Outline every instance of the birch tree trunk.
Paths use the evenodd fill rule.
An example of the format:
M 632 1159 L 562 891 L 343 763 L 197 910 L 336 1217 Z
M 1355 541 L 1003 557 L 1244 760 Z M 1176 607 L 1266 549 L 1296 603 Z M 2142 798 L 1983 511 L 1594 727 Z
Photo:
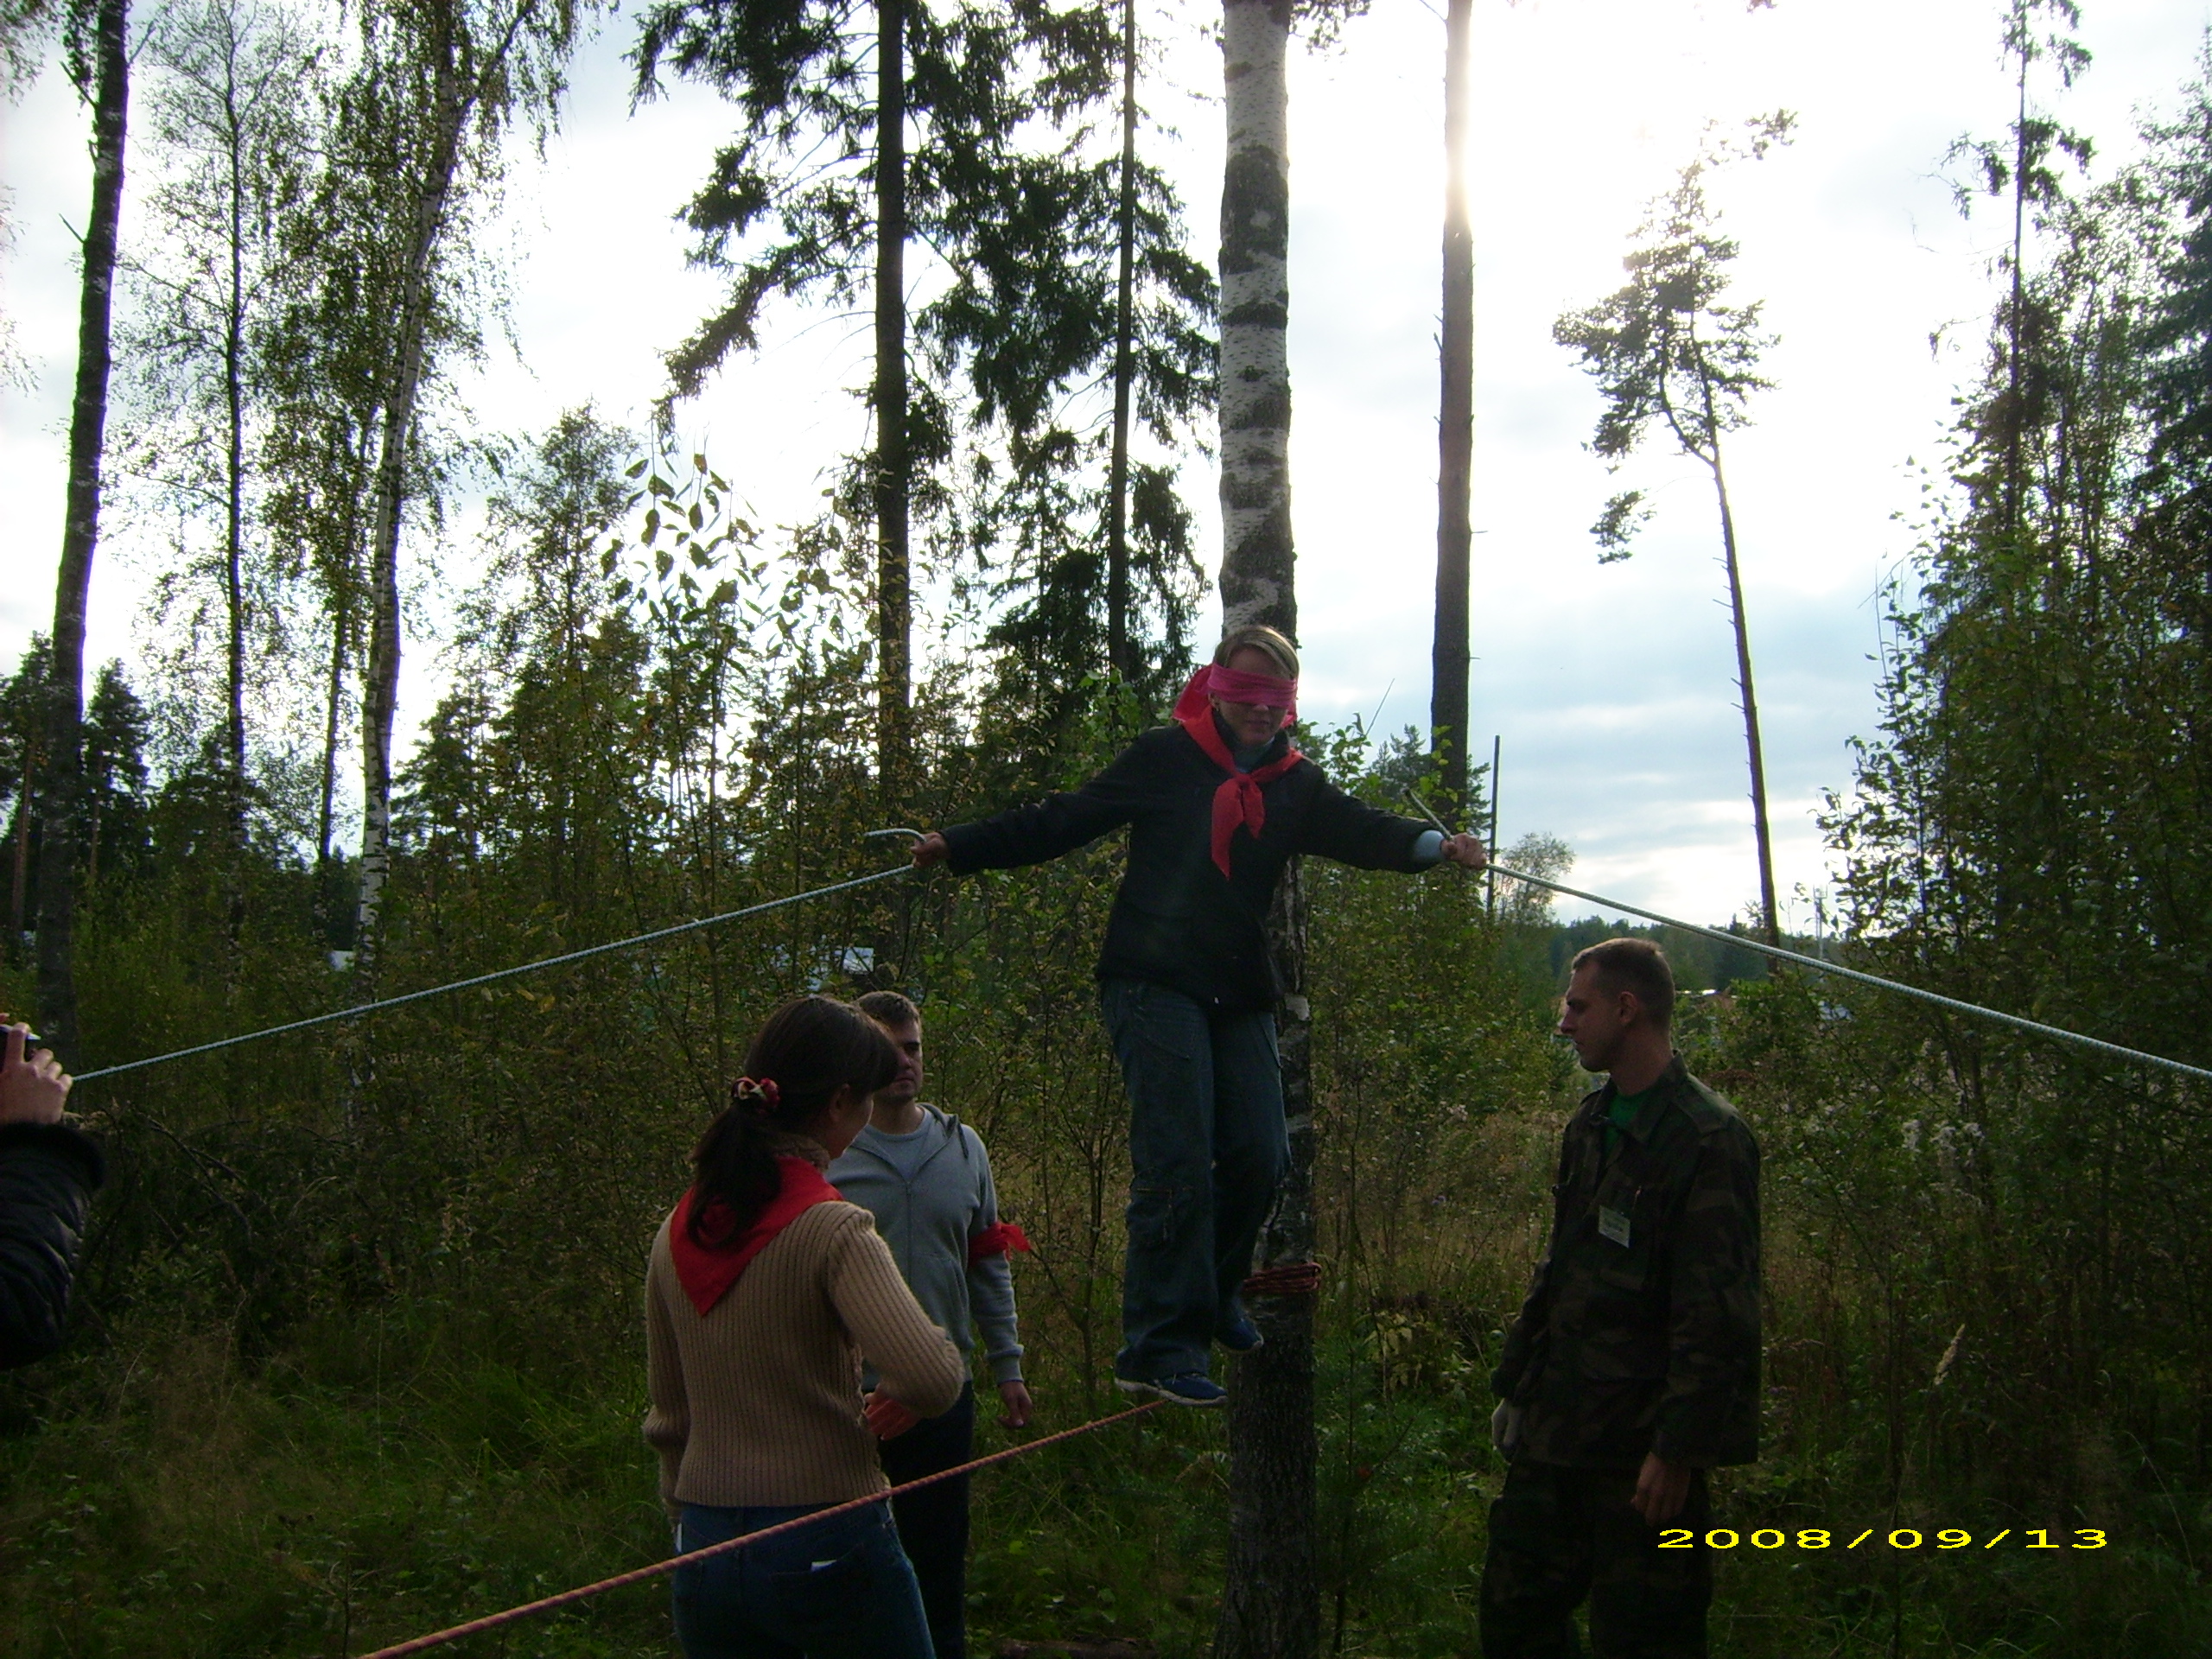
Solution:
M 1226 626 L 1270 625 L 1295 639 L 1297 619 L 1288 468 L 1290 396 L 1287 350 L 1288 194 L 1286 62 L 1291 20 L 1288 0 L 1225 0 L 1224 37 L 1228 143 L 1221 219 L 1220 492 L 1224 541 L 1220 583 Z M 1317 1649 L 1319 1618 L 1314 1567 L 1316 1438 L 1313 1390 L 1313 1294 L 1255 1294 L 1249 1310 L 1265 1344 L 1236 1362 L 1229 1402 L 1230 1539 L 1215 1651 L 1219 1659 L 1308 1659 Z M 1262 1251 L 1268 1268 L 1310 1261 L 1313 1239 L 1311 1199 L 1313 1135 L 1301 878 L 1295 860 L 1286 872 L 1270 920 L 1270 944 L 1285 991 L 1276 1014 L 1291 1154 L 1286 1179 Z
M 911 575 L 909 527 L 911 491 L 903 254 L 907 227 L 906 209 L 904 0 L 878 0 L 877 231 L 874 403 L 877 428 L 874 488 L 878 545 L 878 642 L 879 652 L 878 781 L 887 810 L 897 813 L 911 777 Z
M 245 284 L 245 146 L 248 141 L 239 109 L 237 75 L 239 43 L 233 17 L 224 16 L 223 136 L 227 148 L 227 274 L 223 349 L 226 422 L 226 593 L 227 603 L 227 812 L 231 846 L 226 876 L 229 973 L 236 975 L 245 916 L 244 876 L 246 836 L 246 741 L 245 711 L 245 632 L 244 555 Z
M 94 20 L 92 194 L 83 244 L 78 367 L 72 415 L 65 529 L 58 572 L 47 714 L 47 769 L 38 887 L 37 972 L 42 1033 L 66 1066 L 77 1065 L 79 1032 L 73 975 L 73 899 L 83 788 L 82 747 L 84 648 L 89 585 L 99 536 L 102 463 L 111 355 L 111 313 L 124 168 L 129 94 L 128 0 L 99 0 Z
M 325 718 L 319 785 L 314 907 L 318 935 L 327 945 L 332 920 L 338 912 L 332 889 L 336 785 L 344 702 L 351 569 L 340 573 L 331 596 L 330 620 L 333 639 L 325 684 Z M 350 555 L 353 546 L 353 508 L 347 507 L 344 544 Z
M 1443 240 L 1438 553 L 1432 658 L 1431 740 L 1446 791 L 1458 814 L 1469 807 L 1470 596 L 1473 341 L 1473 246 L 1467 194 L 1465 151 L 1471 97 L 1469 83 L 1473 0 L 1448 0 L 1445 111 L 1446 194 Z
M 420 153 L 396 139 L 399 173 L 415 181 L 410 223 L 402 257 L 389 381 L 378 412 L 365 558 L 368 607 L 363 709 L 364 816 L 355 950 L 358 993 L 372 998 L 379 964 L 383 901 L 390 874 L 392 749 L 402 646 L 398 559 L 410 454 L 417 436 L 417 402 L 425 366 L 436 267 L 462 157 L 462 141 L 472 123 L 480 123 L 486 146 L 497 143 L 502 119 L 519 104 L 533 105 L 550 125 L 560 88 L 559 67 L 573 44 L 576 11 L 568 0 L 514 0 L 494 32 L 491 17 L 472 16 L 467 0 L 431 0 L 393 13 L 399 49 L 416 55 L 408 71 L 427 60 L 431 86 L 429 130 Z M 423 157 L 419 172 L 408 165 L 417 153 Z
M 430 276 L 460 155 L 460 139 L 469 110 L 449 41 L 436 67 L 434 141 L 414 210 L 403 272 L 393 374 L 379 416 L 378 455 L 372 488 L 370 543 L 370 624 L 363 702 L 364 814 L 355 963 L 361 996 L 373 996 L 378 964 L 383 894 L 390 871 L 392 748 L 402 647 L 398 563 L 409 447 L 412 442 L 431 300 Z
M 1226 626 L 1265 623 L 1296 638 L 1296 605 L 1288 469 L 1290 391 L 1287 353 L 1288 194 L 1286 62 L 1291 16 L 1288 0 L 1225 0 L 1224 39 L 1228 142 L 1221 219 L 1220 441 L 1220 494 L 1224 544 L 1219 582 Z

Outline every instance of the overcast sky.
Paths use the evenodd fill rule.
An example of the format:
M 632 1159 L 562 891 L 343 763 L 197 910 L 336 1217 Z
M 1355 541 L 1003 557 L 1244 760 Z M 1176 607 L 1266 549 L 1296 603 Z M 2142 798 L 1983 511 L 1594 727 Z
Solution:
M 1983 353 L 1999 217 L 1961 224 L 1938 165 L 1952 137 L 2001 130 L 2011 99 L 1998 48 L 2000 7 L 1986 0 L 1788 0 L 1751 13 L 1738 0 L 1478 0 L 1472 173 L 1478 266 L 1473 730 L 1503 738 L 1502 839 L 1548 831 L 1575 849 L 1579 885 L 1700 920 L 1748 912 L 1758 889 L 1712 491 L 1701 471 L 1656 454 L 1613 478 L 1585 450 L 1597 399 L 1550 331 L 1554 318 L 1618 286 L 1620 255 L 1643 204 L 1694 150 L 1701 127 L 1787 106 L 1801 118 L 1796 145 L 1723 176 L 1714 190 L 1743 248 L 1734 298 L 1763 300 L 1781 343 L 1731 463 L 1783 893 L 1821 884 L 1827 865 L 1813 817 L 1823 792 L 1851 783 L 1850 739 L 1876 732 L 1877 588 L 1911 548 L 1925 466 L 1940 462 L 1953 397 Z M 1425 723 L 1434 550 L 1442 21 L 1422 0 L 1380 0 L 1332 52 L 1294 56 L 1292 294 L 1294 497 L 1306 715 Z M 728 109 L 691 88 L 631 115 L 620 54 L 633 25 L 618 16 L 577 62 L 561 135 L 518 166 L 498 244 L 513 251 L 512 338 L 463 388 L 484 429 L 524 435 L 583 402 L 634 422 L 659 389 L 660 358 L 712 303 L 715 279 L 685 269 L 677 209 L 731 124 Z M 73 240 L 89 190 L 82 114 L 52 73 L 0 117 L 0 178 L 12 193 L 15 246 L 0 266 L 0 296 L 36 381 L 0 392 L 0 482 L 9 552 L 0 593 L 0 665 L 49 619 L 74 341 Z M 861 442 L 869 339 L 855 321 L 782 313 L 760 356 L 731 366 L 682 419 L 768 521 L 808 514 L 830 462 Z M 2209 22 L 2205 0 L 2087 0 L 2082 37 L 2096 59 L 2063 112 L 2099 141 L 2098 175 L 2131 154 L 2139 113 L 2175 101 Z M 1221 152 L 1217 57 L 1193 11 L 1160 10 L 1152 152 L 1182 181 L 1202 257 L 1211 255 Z M 127 525 L 100 553 L 91 605 L 92 659 L 138 655 L 160 532 Z M 1586 530 L 1608 493 L 1633 483 L 1658 507 L 1630 562 L 1599 568 Z M 402 721 L 420 721 L 438 692 L 434 608 L 411 634 Z M 1218 560 L 1209 480 L 1198 479 L 1210 564 Z

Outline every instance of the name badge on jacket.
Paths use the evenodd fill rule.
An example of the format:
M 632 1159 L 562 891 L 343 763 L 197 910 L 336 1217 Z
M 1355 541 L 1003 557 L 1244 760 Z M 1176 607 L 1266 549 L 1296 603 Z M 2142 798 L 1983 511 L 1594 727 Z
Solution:
M 1603 1237 L 1624 1248 L 1630 1243 L 1630 1217 L 1627 1213 L 1608 1206 L 1600 1206 L 1599 1210 L 1599 1230 Z

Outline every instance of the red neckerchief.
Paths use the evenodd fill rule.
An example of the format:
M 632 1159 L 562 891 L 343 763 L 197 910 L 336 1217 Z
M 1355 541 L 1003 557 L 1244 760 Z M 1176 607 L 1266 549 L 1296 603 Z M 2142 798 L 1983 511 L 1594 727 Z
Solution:
M 970 1236 L 968 1244 L 968 1265 L 972 1267 L 990 1256 L 1033 1252 L 1033 1247 L 1020 1226 L 1013 1223 L 999 1222 Z
M 697 1188 L 688 1190 L 674 1212 L 670 1232 L 671 1255 L 679 1281 L 700 1315 L 704 1317 L 735 1283 L 754 1257 L 806 1210 L 820 1203 L 842 1201 L 842 1196 L 813 1164 L 804 1158 L 785 1154 L 776 1159 L 782 1185 L 748 1228 L 711 1247 L 694 1243 L 689 1228 Z M 729 1211 L 719 1202 L 709 1209 L 706 1230 L 712 1236 L 718 1211 L 726 1226 Z
M 1282 775 L 1305 758 L 1294 747 L 1288 747 L 1282 756 L 1249 772 L 1240 772 L 1216 727 L 1214 714 L 1210 707 L 1203 712 L 1179 717 L 1179 722 L 1209 758 L 1231 775 L 1217 787 L 1211 802 L 1211 856 L 1226 879 L 1230 874 L 1230 841 L 1240 822 L 1256 841 L 1264 824 L 1265 810 L 1261 785 Z

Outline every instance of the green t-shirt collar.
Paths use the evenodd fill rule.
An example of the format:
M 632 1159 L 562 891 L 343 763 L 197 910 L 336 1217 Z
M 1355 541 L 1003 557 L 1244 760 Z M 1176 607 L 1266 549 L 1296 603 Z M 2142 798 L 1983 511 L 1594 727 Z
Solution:
M 1633 1095 L 1616 1092 L 1608 1107 L 1604 1134 L 1604 1153 L 1608 1159 L 1611 1155 L 1622 1134 L 1630 1126 L 1644 1105 L 1658 1090 L 1659 1084 L 1656 1082 L 1643 1090 Z

